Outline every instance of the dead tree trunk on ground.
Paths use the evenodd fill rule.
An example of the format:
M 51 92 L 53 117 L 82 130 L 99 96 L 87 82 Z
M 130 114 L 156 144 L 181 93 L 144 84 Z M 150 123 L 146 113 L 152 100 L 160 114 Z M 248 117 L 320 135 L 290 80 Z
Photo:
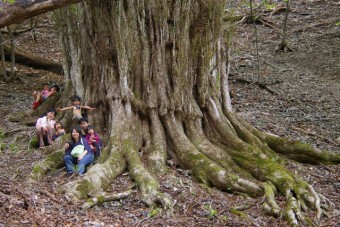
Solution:
M 52 60 L 44 58 L 25 52 L 16 49 L 14 52 L 15 59 L 16 63 L 17 63 L 38 69 L 41 69 L 49 71 L 60 74 L 62 74 L 63 68 L 61 63 L 55 62 Z M 12 53 L 11 49 L 7 46 L 5 44 L 4 48 L 5 56 L 8 58 Z

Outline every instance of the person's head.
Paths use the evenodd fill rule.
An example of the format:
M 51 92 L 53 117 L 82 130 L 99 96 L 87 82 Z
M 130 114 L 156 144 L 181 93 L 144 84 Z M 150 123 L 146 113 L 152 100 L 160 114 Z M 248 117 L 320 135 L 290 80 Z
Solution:
M 54 119 L 56 115 L 56 111 L 53 109 L 49 109 L 46 114 L 47 118 L 52 119 Z
M 52 85 L 49 89 L 50 91 L 59 92 L 60 89 L 58 85 L 54 84 L 56 85 Z
M 87 133 L 91 135 L 93 135 L 95 131 L 94 132 L 94 127 L 92 125 L 88 125 L 87 128 Z
M 64 128 L 62 122 L 58 121 L 59 122 L 56 122 L 54 126 L 55 130 L 63 129 Z
M 73 96 L 71 99 L 72 104 L 75 105 L 80 105 L 81 101 L 81 98 L 78 96 Z
M 79 127 L 80 125 L 81 130 L 86 131 L 89 124 L 88 123 L 88 119 L 83 117 L 84 118 L 80 118 L 78 122 L 79 122 Z
M 81 138 L 81 134 L 82 134 L 81 130 L 77 125 L 75 128 L 74 126 L 71 130 L 71 139 L 73 143 L 77 142 Z

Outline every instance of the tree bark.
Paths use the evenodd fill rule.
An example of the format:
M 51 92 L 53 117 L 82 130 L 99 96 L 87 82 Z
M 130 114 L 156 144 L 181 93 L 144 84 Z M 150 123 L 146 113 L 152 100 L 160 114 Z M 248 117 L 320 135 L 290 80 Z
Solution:
M 90 122 L 100 129 L 106 129 L 110 137 L 100 162 L 89 169 L 85 177 L 64 185 L 62 189 L 67 196 L 75 200 L 87 198 L 91 193 L 108 187 L 112 180 L 127 169 L 141 191 L 143 201 L 148 205 L 161 204 L 165 207 L 172 207 L 171 199 L 162 193 L 155 173 L 163 172 L 167 167 L 165 163 L 167 155 L 183 167 L 191 170 L 200 182 L 230 192 L 240 192 L 255 196 L 265 195 L 264 207 L 269 214 L 285 216 L 292 225 L 304 220 L 302 209 L 307 207 L 320 211 L 320 198 L 311 186 L 300 178 L 286 169 L 284 160 L 279 154 L 289 151 L 286 155 L 307 153 L 311 154 L 303 161 L 331 164 L 340 163 L 339 154 L 335 154 L 319 151 L 310 146 L 269 135 L 256 129 L 232 112 L 226 81 L 228 64 L 223 38 L 222 19 L 225 0 L 191 1 L 184 0 L 172 1 L 92 0 L 79 4 L 77 10 L 60 10 L 57 15 L 65 59 L 64 66 L 68 95 L 77 94 L 83 98 L 85 104 L 97 107 L 96 113 L 89 116 Z M 275 197 L 280 194 L 286 199 L 286 208 L 282 209 L 277 203 Z M 62 102 L 66 105 L 69 97 L 64 96 Z M 288 149 L 281 150 L 281 145 Z

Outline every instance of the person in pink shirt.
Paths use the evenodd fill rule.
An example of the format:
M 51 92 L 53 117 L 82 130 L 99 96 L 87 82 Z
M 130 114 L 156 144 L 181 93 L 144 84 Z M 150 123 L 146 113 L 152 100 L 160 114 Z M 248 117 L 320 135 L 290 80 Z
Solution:
M 55 123 L 56 123 L 54 119 L 56 115 L 56 111 L 53 109 L 49 109 L 47 112 L 46 116 L 39 118 L 38 119 L 36 123 L 36 136 L 38 140 L 39 144 L 39 148 L 44 149 L 45 147 L 46 146 L 51 145 L 53 140 L 52 139 L 54 127 Z
M 38 107 L 42 102 L 46 101 L 46 99 L 54 94 L 59 91 L 59 87 L 58 85 L 54 85 L 49 88 L 48 85 L 45 85 L 43 90 L 40 92 L 36 92 L 36 90 L 33 94 L 34 100 L 32 108 L 34 109 Z
M 85 139 L 86 139 L 89 145 L 94 152 L 94 153 L 97 158 L 100 154 L 99 147 L 97 146 L 101 144 L 101 142 L 99 136 L 94 130 L 94 127 L 92 125 L 88 125 L 87 128 L 87 134 L 85 135 Z

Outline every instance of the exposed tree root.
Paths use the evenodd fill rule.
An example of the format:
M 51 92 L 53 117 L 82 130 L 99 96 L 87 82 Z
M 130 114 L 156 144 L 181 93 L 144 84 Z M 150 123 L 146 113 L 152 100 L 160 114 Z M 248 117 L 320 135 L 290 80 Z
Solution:
M 128 190 L 128 191 L 123 192 L 110 195 L 101 194 L 88 200 L 87 201 L 87 202 L 83 204 L 82 208 L 85 209 L 87 209 L 93 207 L 93 206 L 102 204 L 103 202 L 107 202 L 117 200 L 126 198 L 130 195 L 132 194 L 132 190 Z
M 150 132 L 150 147 L 147 151 L 147 164 L 148 168 L 150 168 L 152 172 L 157 173 L 163 173 L 167 170 L 165 165 L 167 156 L 166 145 L 166 141 L 164 129 L 159 118 L 158 113 L 154 110 L 150 110 L 150 121 L 151 119 L 150 127 L 146 127 Z M 147 139 L 146 142 L 144 143 L 147 143 Z
M 122 156 L 115 149 L 111 149 L 112 154 L 110 156 L 104 163 L 99 163 L 89 168 L 87 172 L 84 177 L 79 178 L 66 184 L 61 188 L 61 192 L 63 192 L 71 199 L 75 201 L 79 201 L 81 199 L 85 199 L 92 195 L 95 195 L 100 192 L 104 189 L 108 187 L 114 179 L 122 173 L 123 173 L 126 168 L 126 163 Z
M 63 159 L 64 153 L 64 149 L 60 149 L 60 150 L 55 151 L 47 156 L 47 157 L 36 164 L 35 165 L 30 175 L 30 178 L 34 180 L 40 180 L 44 177 L 46 173 L 52 169 L 54 169 L 61 168 L 64 164 Z
M 197 149 L 186 136 L 183 131 L 178 127 L 176 122 L 173 116 L 164 118 L 164 123 L 167 130 L 170 138 L 172 142 L 172 146 L 174 149 L 177 156 L 183 165 L 187 168 L 193 170 L 195 175 L 201 182 L 227 191 L 242 192 L 255 196 L 262 194 L 261 188 L 256 184 L 246 179 L 242 179 L 242 178 L 225 169 L 211 160 Z
M 126 158 L 128 162 L 128 167 L 130 174 L 137 184 L 141 192 L 142 196 L 142 201 L 149 206 L 156 204 L 161 204 L 163 207 L 170 208 L 172 207 L 172 203 L 170 199 L 158 190 L 160 187 L 158 182 L 154 178 L 145 168 L 141 160 L 136 151 L 137 149 L 131 143 L 128 139 L 123 142 L 123 149 L 125 150 Z
M 154 126 L 147 125 L 147 121 L 140 124 L 134 124 L 136 131 L 132 135 L 130 130 L 123 130 L 124 126 L 117 126 L 116 137 L 112 137 L 108 159 L 104 162 L 90 167 L 86 175 L 64 185 L 62 190 L 68 198 L 76 201 L 87 198 L 92 197 L 83 207 L 88 208 L 92 206 L 119 197 L 101 196 L 102 190 L 109 186 L 112 181 L 127 169 L 141 192 L 143 202 L 150 206 L 157 204 L 170 209 L 173 205 L 171 199 L 161 192 L 158 181 L 152 176 L 143 162 L 142 156 L 155 155 L 161 157 L 154 162 L 147 159 L 146 163 L 155 163 L 159 162 L 164 165 L 165 136 L 168 138 L 168 151 L 182 166 L 193 171 L 194 175 L 201 182 L 231 192 L 241 192 L 253 196 L 264 195 L 263 208 L 266 213 L 276 217 L 283 216 L 292 225 L 312 222 L 302 214 L 310 208 L 316 211 L 316 219 L 320 219 L 324 208 L 330 205 L 325 197 L 316 193 L 313 187 L 299 177 L 289 172 L 284 166 L 285 160 L 280 154 L 299 161 L 314 163 L 336 164 L 340 162 L 340 158 L 338 154 L 320 151 L 310 146 L 297 141 L 292 141 L 262 132 L 250 125 L 231 111 L 225 114 L 212 98 L 207 104 L 207 111 L 202 116 L 183 118 L 179 115 L 166 115 L 159 119 L 157 113 L 152 119 Z M 39 179 L 51 166 L 51 159 L 38 163 L 32 173 L 34 179 Z M 285 208 L 281 208 L 275 199 L 278 195 L 284 196 L 286 204 Z M 63 151 L 55 152 L 49 155 L 61 155 Z M 138 130 L 143 133 L 142 140 L 138 135 Z M 151 145 L 154 138 L 158 145 Z M 155 147 L 160 149 L 160 155 Z M 146 140 L 152 141 L 147 145 Z

